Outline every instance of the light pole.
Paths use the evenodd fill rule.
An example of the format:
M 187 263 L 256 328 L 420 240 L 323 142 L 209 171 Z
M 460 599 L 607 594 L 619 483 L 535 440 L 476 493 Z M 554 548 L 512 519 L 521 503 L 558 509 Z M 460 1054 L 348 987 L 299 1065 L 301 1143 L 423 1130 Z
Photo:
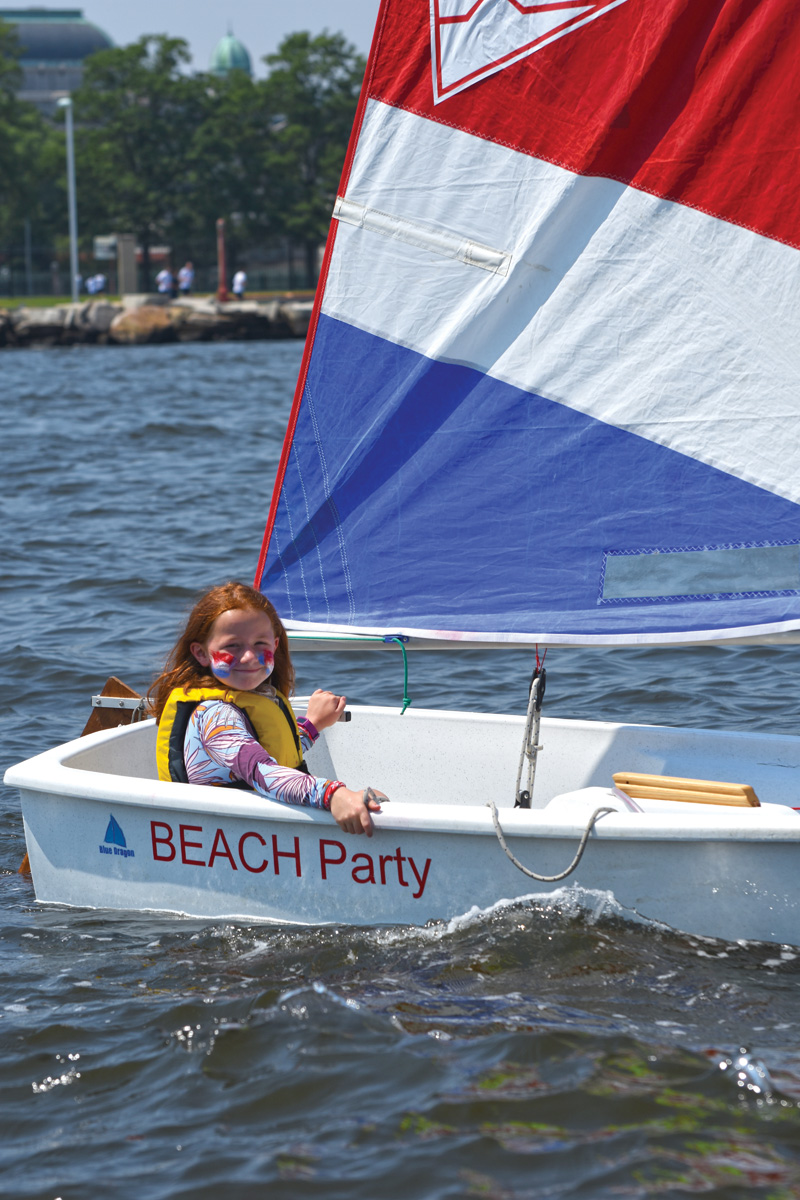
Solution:
M 70 256 L 71 294 L 74 304 L 78 299 L 78 264 L 77 219 L 73 127 L 73 109 L 71 96 L 59 98 L 57 105 L 65 110 L 67 168 Z

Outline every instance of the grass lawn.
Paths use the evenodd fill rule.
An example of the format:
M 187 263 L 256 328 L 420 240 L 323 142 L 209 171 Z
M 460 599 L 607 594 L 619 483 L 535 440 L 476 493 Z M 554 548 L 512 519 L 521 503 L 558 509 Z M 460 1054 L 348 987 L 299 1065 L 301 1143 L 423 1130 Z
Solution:
M 34 308 L 43 308 L 71 303 L 71 296 L 24 296 L 6 297 L 0 296 L 0 308 L 14 308 L 23 306 Z M 106 296 L 105 298 L 115 303 L 120 298 L 116 296 Z M 94 297 L 82 296 L 80 300 L 91 299 Z
M 56 296 L 6 297 L 0 296 L 0 308 L 14 308 L 18 307 L 45 308 L 53 306 L 71 304 L 71 296 Z M 314 292 L 302 290 L 292 292 L 279 290 L 266 292 L 247 292 L 246 300 L 295 299 L 300 300 L 313 299 Z M 118 304 L 121 298 L 117 295 L 102 294 L 98 296 L 90 296 L 82 294 L 79 299 L 81 303 L 93 300 L 103 300 Z M 193 294 L 192 299 L 202 299 L 211 298 L 210 294 Z

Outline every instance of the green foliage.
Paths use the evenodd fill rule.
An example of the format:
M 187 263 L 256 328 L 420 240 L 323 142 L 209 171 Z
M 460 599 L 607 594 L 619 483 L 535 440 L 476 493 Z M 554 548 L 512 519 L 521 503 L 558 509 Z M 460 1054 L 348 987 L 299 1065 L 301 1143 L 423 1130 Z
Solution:
M 206 95 L 199 79 L 184 75 L 180 68 L 190 60 L 184 40 L 145 36 L 129 46 L 100 51 L 87 59 L 82 87 L 74 95 L 76 130 L 76 172 L 80 181 L 81 223 L 102 230 L 133 231 L 144 251 L 145 274 L 148 270 L 150 246 L 172 238 L 181 218 L 181 209 L 190 195 L 184 168 L 186 151 L 204 117 Z
M 21 70 L 18 63 L 19 47 L 16 31 L 11 26 L 0 20 L 0 102 L 5 106 L 12 100 L 21 80 Z
M 277 239 L 304 246 L 308 265 L 314 270 L 317 248 L 325 239 L 363 75 L 364 61 L 341 35 L 297 33 L 286 38 L 275 55 L 267 56 L 268 77 L 256 81 L 240 70 L 223 77 L 185 72 L 190 57 L 184 40 L 149 35 L 128 46 L 103 50 L 86 60 L 82 87 L 73 95 L 79 230 L 84 251 L 95 234 L 132 231 L 143 248 L 147 274 L 149 249 L 158 243 L 172 246 L 173 260 L 213 261 L 216 219 L 226 218 L 231 263 L 246 248 L 265 246 Z M 15 99 L 19 78 L 13 34 L 0 24 L 0 245 L 21 241 L 21 222 L 35 214 L 40 241 L 44 224 L 49 244 L 65 247 L 67 216 L 63 123 L 46 121 L 31 107 Z
M 25 220 L 49 222 L 59 205 L 59 181 L 63 173 L 63 155 L 58 169 L 53 161 L 59 140 L 33 107 L 18 100 L 16 94 L 21 78 L 21 72 L 17 62 L 19 49 L 14 29 L 0 21 L 0 246 L 7 244 L 18 232 Z
M 267 106 L 275 115 L 275 132 L 267 147 L 266 168 L 280 184 L 277 207 L 284 233 L 305 244 L 309 256 L 325 238 L 351 128 L 365 65 L 364 61 L 340 34 L 315 36 L 302 32 L 287 36 L 277 53 L 264 59 L 271 70 L 264 85 Z
M 280 232 L 280 223 L 275 208 L 277 192 L 275 182 L 265 167 L 272 136 L 271 113 L 265 105 L 262 86 L 242 71 L 235 71 L 225 78 L 204 77 L 205 114 L 187 150 L 185 163 L 193 201 L 186 211 L 185 240 L 194 247 L 194 255 L 212 252 L 216 218 L 226 217 L 230 255 L 233 261 L 240 246 L 259 244 Z

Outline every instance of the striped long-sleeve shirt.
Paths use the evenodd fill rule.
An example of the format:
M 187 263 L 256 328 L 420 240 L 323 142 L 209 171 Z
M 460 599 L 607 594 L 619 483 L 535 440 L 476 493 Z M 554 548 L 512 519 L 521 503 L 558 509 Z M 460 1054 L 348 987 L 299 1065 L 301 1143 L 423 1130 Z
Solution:
M 190 717 L 184 741 L 184 756 L 189 782 L 217 786 L 240 782 L 268 799 L 289 803 L 329 809 L 331 796 L 338 787 L 343 786 L 340 781 L 319 778 L 295 769 L 279 765 L 256 739 L 244 713 L 235 704 L 219 699 L 210 699 L 200 703 Z M 298 728 L 302 749 L 307 752 L 320 735 L 308 719 L 299 719 Z

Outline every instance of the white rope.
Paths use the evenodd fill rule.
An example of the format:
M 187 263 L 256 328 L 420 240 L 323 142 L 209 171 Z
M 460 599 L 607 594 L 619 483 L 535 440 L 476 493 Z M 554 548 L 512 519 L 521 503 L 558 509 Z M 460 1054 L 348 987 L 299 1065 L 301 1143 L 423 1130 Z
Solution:
M 573 860 L 566 870 L 553 876 L 541 875 L 530 870 L 520 863 L 510 850 L 506 842 L 500 824 L 496 804 L 492 800 L 489 804 L 496 833 L 501 846 L 511 862 L 528 877 L 541 882 L 555 882 L 565 878 L 576 869 L 580 861 L 595 823 L 600 816 L 618 811 L 610 807 L 601 807 L 595 810 L 591 817 L 583 834 L 576 854 Z

